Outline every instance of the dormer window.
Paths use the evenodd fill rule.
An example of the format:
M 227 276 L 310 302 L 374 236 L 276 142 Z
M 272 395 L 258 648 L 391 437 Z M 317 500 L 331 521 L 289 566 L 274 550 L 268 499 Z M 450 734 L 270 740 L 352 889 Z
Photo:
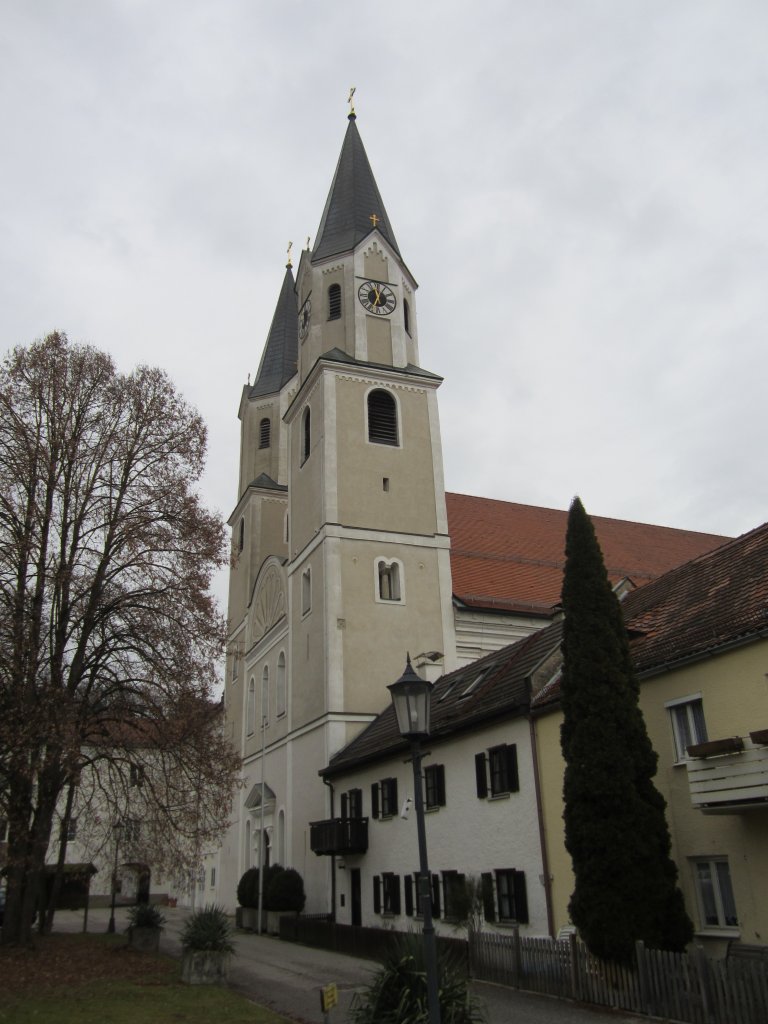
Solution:
M 264 418 L 260 420 L 259 437 L 259 449 L 265 449 L 270 447 L 271 439 L 271 424 L 269 418 Z
M 367 398 L 368 428 L 368 441 L 372 443 L 388 445 L 397 447 L 399 443 L 398 428 L 397 403 L 392 393 L 381 389 L 370 391 Z
M 338 284 L 332 284 L 328 290 L 328 320 L 341 319 L 341 286 Z

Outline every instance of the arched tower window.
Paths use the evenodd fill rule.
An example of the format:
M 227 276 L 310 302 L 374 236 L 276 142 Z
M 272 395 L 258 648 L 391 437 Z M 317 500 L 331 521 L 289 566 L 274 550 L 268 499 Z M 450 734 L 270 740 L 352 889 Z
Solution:
M 403 587 L 402 564 L 397 558 L 390 561 L 381 558 L 376 560 L 376 597 L 378 601 L 387 602 L 403 602 Z
M 249 682 L 247 698 L 246 713 L 246 731 L 247 735 L 252 735 L 254 731 L 255 711 L 256 713 L 255 700 L 255 682 L 252 677 Z
M 302 464 L 308 459 L 310 451 L 311 435 L 311 429 L 310 410 L 308 406 L 304 411 L 302 419 L 302 436 L 301 459 Z
M 265 665 L 263 669 L 262 677 L 261 698 L 261 707 L 262 723 L 264 727 L 269 723 L 269 668 Z
M 411 336 L 410 313 L 410 309 L 408 301 L 404 299 L 403 302 L 403 306 L 404 324 L 406 332 Z
M 277 668 L 276 691 L 276 702 L 277 704 L 276 713 L 278 717 L 285 714 L 286 708 L 286 664 L 285 653 L 281 651 L 278 658 Z
M 328 320 L 333 320 L 341 318 L 341 288 L 339 284 L 332 284 L 328 290 Z
M 259 435 L 259 448 L 262 449 L 269 448 L 271 441 L 271 424 L 269 418 L 262 418 L 260 422 Z
M 397 446 L 399 442 L 398 434 L 397 404 L 393 395 L 388 391 L 378 389 L 369 392 L 367 399 L 368 423 L 368 440 L 373 443 Z
M 244 546 L 244 518 L 241 518 L 239 522 L 238 531 L 238 551 L 242 553 Z

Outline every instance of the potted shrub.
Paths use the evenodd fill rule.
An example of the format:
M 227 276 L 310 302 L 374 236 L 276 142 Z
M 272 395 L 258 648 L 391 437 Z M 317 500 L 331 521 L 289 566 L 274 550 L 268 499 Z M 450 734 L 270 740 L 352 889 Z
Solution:
M 223 908 L 216 905 L 207 905 L 202 909 L 195 912 L 186 921 L 181 935 L 182 955 L 182 981 L 191 984 L 223 984 L 227 978 L 230 957 L 234 950 L 232 939 L 232 925 Z
M 157 952 L 159 948 L 160 937 L 165 918 L 156 905 L 142 903 L 130 908 L 128 914 L 129 923 L 128 928 L 129 945 L 136 950 L 143 952 Z
M 306 900 L 305 892 L 302 877 L 294 868 L 278 870 L 271 879 L 265 895 L 264 904 L 267 910 L 267 921 L 269 934 L 280 934 L 280 915 L 291 912 L 295 915 L 303 910 Z
M 240 905 L 236 918 L 238 926 L 246 930 L 258 931 L 258 918 L 259 870 L 256 866 L 246 870 L 238 883 L 237 892 L 237 898 Z M 266 896 L 272 881 L 277 874 L 283 871 L 280 865 L 275 864 L 267 867 L 264 874 L 264 888 L 262 894 L 262 931 L 266 930 L 266 916 L 264 912 L 267 908 Z

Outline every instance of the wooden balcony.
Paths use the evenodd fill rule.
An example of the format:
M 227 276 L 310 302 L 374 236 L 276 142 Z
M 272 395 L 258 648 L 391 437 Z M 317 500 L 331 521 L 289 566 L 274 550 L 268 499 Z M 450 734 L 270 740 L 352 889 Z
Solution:
M 692 756 L 687 763 L 688 779 L 693 806 L 705 813 L 734 813 L 762 808 L 768 811 L 768 744 L 759 741 L 764 738 L 763 731 L 751 733 L 749 738 L 711 741 L 688 748 Z
M 312 851 L 318 855 L 344 855 L 366 853 L 368 846 L 368 817 L 357 817 L 355 818 L 335 818 L 310 823 L 310 842 Z

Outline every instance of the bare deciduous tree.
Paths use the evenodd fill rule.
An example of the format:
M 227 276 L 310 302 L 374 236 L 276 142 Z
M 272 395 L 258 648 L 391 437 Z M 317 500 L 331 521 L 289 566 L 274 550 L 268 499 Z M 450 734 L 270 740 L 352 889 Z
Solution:
M 8 889 L 3 941 L 28 941 L 57 806 L 88 765 L 105 778 L 105 791 L 114 791 L 114 779 L 140 750 L 152 750 L 154 815 L 169 834 L 195 833 L 187 811 L 198 787 L 210 787 L 220 810 L 204 823 L 207 838 L 219 832 L 239 763 L 219 730 L 211 730 L 211 688 L 223 642 L 223 625 L 209 590 L 212 574 L 224 561 L 224 529 L 220 518 L 204 509 L 196 489 L 204 464 L 207 431 L 199 415 L 179 396 L 165 372 L 146 367 L 119 374 L 109 356 L 90 347 L 72 345 L 58 332 L 26 348 L 15 348 L 0 365 L 0 795 L 8 821 Z

